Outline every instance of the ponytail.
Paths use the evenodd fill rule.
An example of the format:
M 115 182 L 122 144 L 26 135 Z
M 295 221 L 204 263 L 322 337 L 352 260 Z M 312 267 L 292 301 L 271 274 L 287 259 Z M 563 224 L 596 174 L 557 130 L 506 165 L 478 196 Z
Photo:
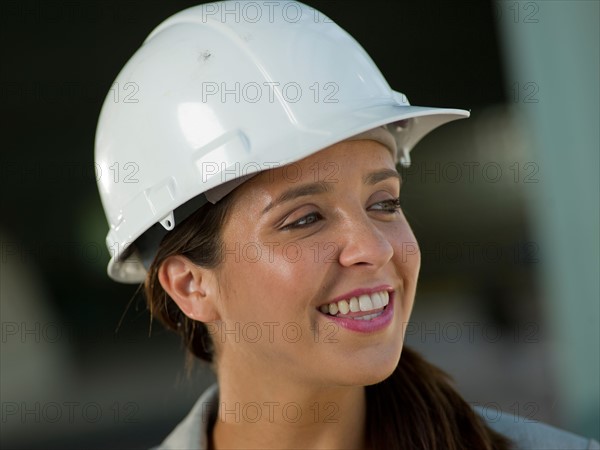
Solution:
M 399 364 L 390 377 L 380 383 L 366 387 L 367 409 L 367 436 L 372 449 L 401 450 L 461 450 L 466 449 L 489 450 L 510 450 L 510 443 L 505 437 L 488 427 L 472 408 L 451 385 L 449 376 L 440 369 L 429 363 L 413 350 L 404 346 Z

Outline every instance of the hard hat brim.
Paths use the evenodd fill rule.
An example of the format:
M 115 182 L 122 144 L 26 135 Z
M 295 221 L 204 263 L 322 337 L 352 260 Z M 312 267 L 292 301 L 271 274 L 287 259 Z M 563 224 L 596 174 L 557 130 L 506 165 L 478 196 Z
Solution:
M 392 104 L 388 103 L 384 104 L 375 104 L 340 115 L 339 119 L 328 123 L 326 129 L 316 124 L 310 127 L 298 126 L 297 139 L 290 139 L 285 142 L 273 142 L 264 152 L 263 160 L 268 161 L 277 161 L 281 166 L 296 162 L 350 137 L 379 126 L 387 125 L 395 136 L 399 151 L 407 155 L 422 138 L 440 126 L 452 121 L 469 117 L 470 112 L 462 109 L 439 108 Z M 143 282 L 148 273 L 136 248 L 130 249 L 123 245 L 123 251 L 118 255 L 112 255 L 106 270 L 110 278 L 121 283 L 137 284 Z M 206 192 L 206 185 L 198 185 L 198 191 L 179 201 L 180 205 Z M 148 231 L 156 222 L 156 217 L 150 217 L 144 229 Z M 134 242 L 140 235 L 128 235 L 124 242 Z M 281 159 L 281 149 L 283 145 L 286 150 L 286 157 Z M 158 215 L 162 218 L 169 211 L 162 211 Z M 251 175 L 253 171 L 249 170 L 244 175 Z M 207 201 L 198 202 L 199 207 Z M 238 161 L 242 164 L 247 161 Z

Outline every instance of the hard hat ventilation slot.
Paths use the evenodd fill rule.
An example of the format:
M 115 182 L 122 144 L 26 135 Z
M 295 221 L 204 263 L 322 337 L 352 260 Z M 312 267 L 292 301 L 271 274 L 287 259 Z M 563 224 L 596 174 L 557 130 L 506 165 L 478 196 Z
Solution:
M 161 220 L 160 219 L 160 224 L 168 231 L 172 230 L 174 228 L 175 224 L 174 216 L 173 212 L 170 212 L 170 213 Z

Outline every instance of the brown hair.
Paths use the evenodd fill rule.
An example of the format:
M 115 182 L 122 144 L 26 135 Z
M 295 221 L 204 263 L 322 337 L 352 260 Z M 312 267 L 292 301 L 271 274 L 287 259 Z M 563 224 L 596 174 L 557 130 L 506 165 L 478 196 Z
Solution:
M 415 352 L 404 346 L 399 364 L 390 377 L 380 383 L 366 387 L 367 409 L 366 438 L 370 448 L 391 450 L 400 449 L 454 450 L 465 449 L 492 450 L 509 450 L 511 441 L 487 426 L 453 387 L 449 376 L 437 367 L 427 362 Z M 215 205 L 205 205 L 170 232 L 162 241 L 145 282 L 145 293 L 152 317 L 157 317 L 164 325 L 180 334 L 191 355 L 213 364 L 214 349 L 206 325 L 186 316 L 164 290 L 158 280 L 158 268 L 168 256 L 179 254 L 186 256 L 195 264 L 209 268 L 216 268 L 222 259 L 220 230 L 227 217 L 234 196 L 230 194 Z

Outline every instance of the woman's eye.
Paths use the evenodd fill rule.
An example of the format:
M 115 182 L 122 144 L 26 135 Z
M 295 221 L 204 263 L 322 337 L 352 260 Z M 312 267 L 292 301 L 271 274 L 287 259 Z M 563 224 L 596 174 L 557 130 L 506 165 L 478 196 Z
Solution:
M 395 213 L 401 209 L 400 200 L 399 196 L 398 198 L 386 200 L 385 201 L 377 202 L 368 209 L 373 210 L 380 211 L 388 213 Z
M 291 223 L 286 225 L 281 228 L 282 230 L 300 228 L 306 227 L 322 219 L 323 218 L 321 214 L 317 212 L 312 213 L 308 214 L 297 220 Z

